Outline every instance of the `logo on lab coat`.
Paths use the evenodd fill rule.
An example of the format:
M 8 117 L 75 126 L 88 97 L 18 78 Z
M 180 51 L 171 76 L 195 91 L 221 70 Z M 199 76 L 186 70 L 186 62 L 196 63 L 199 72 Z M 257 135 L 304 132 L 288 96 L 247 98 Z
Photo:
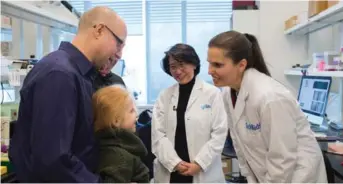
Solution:
M 254 124 L 247 122 L 246 123 L 246 129 L 256 131 L 256 130 L 260 130 L 261 128 L 261 123 Z
M 207 104 L 203 104 L 202 106 L 201 104 L 201 109 L 203 110 L 212 108 L 211 107 L 211 105 Z

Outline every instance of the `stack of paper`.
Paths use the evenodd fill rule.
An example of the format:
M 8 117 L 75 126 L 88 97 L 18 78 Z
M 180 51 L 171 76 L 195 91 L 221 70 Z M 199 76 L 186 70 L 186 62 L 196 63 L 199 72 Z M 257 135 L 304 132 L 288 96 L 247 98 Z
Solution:
M 328 152 L 335 153 L 335 154 L 339 154 L 343 155 L 343 143 L 341 142 L 338 142 L 334 143 L 329 143 L 328 146 Z

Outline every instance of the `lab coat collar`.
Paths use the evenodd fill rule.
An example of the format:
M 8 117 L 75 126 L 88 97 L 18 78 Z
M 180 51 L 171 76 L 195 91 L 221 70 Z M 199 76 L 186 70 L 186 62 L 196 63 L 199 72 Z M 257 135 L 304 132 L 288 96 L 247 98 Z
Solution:
M 201 94 L 201 90 L 203 87 L 203 81 L 197 77 L 196 77 L 194 85 L 187 105 L 187 111 L 195 101 L 200 94 Z M 175 83 L 174 88 L 172 95 L 172 99 L 173 105 L 177 105 L 177 103 L 179 95 L 179 84 L 176 84 Z
M 245 107 L 246 101 L 248 98 L 249 94 L 248 90 L 249 84 L 249 82 L 253 80 L 252 78 L 254 74 L 255 70 L 256 69 L 249 69 L 244 72 L 244 73 L 241 85 L 241 87 L 238 94 L 236 104 L 234 110 L 235 117 L 236 119 L 235 123 L 237 123 L 241 117 L 244 111 Z M 230 105 L 232 109 L 233 108 L 232 103 Z
M 203 82 L 198 78 L 196 78 L 195 83 L 192 90 L 187 106 L 187 110 L 189 109 L 198 97 L 199 95 L 200 97 L 202 86 L 203 88 Z
M 194 89 L 198 89 L 196 90 L 202 89 L 203 85 L 203 84 L 202 80 L 197 77 L 196 77 L 195 81 L 192 91 L 193 94 Z M 178 83 L 174 85 L 174 89 L 172 95 L 174 97 L 178 97 L 179 95 L 179 85 Z

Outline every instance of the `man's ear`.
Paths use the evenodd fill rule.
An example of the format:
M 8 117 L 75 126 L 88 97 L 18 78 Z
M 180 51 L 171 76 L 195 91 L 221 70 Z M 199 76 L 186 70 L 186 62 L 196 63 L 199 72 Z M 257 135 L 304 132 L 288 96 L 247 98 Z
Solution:
M 96 38 L 94 39 L 98 39 L 103 33 L 103 30 L 104 26 L 105 25 L 99 24 L 93 26 L 93 32 L 92 30 L 93 36 Z

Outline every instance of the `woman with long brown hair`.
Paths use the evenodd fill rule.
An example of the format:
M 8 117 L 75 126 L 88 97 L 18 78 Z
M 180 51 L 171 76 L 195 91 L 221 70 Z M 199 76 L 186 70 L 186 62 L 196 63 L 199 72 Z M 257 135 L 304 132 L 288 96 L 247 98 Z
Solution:
M 313 183 L 323 183 L 327 182 L 325 168 L 322 153 L 311 129 L 310 125 L 292 93 L 281 84 L 272 78 L 265 62 L 257 40 L 253 35 L 240 33 L 235 31 L 228 31 L 219 34 L 210 40 L 208 52 L 209 73 L 213 78 L 214 84 L 219 87 L 223 87 L 224 101 L 225 106 L 228 116 L 230 132 L 238 158 L 241 171 L 247 178 L 248 182 L 275 183 L 289 183 L 293 182 L 300 183 L 306 182 Z

